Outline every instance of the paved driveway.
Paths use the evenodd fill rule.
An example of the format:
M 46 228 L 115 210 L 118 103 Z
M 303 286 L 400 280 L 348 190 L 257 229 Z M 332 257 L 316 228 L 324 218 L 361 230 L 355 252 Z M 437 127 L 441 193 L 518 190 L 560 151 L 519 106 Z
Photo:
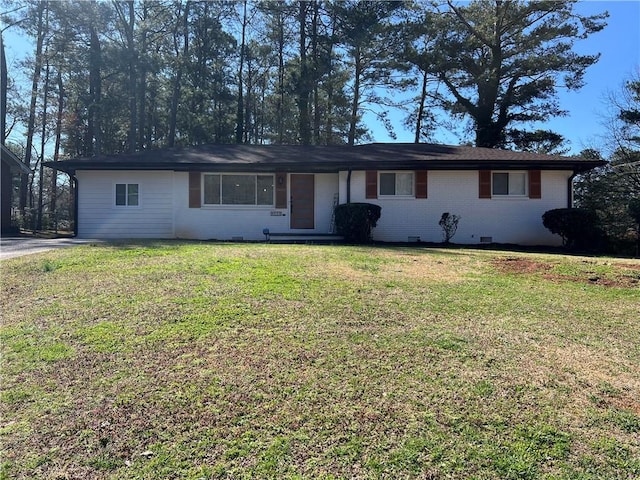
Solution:
M 70 238 L 49 239 L 25 237 L 2 237 L 0 240 L 0 260 L 10 258 L 36 253 L 42 252 L 54 249 L 89 243 L 95 243 L 95 240 Z

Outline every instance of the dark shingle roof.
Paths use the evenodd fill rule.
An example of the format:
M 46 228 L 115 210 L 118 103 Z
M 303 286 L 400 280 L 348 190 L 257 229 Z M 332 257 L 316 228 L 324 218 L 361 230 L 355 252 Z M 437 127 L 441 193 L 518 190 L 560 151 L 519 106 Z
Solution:
M 213 171 L 290 171 L 315 173 L 373 169 L 415 170 L 420 169 L 433 170 L 522 169 L 545 169 L 585 171 L 603 164 L 604 162 L 579 158 L 463 146 L 453 146 L 430 144 L 375 143 L 356 146 L 249 145 L 204 145 L 195 147 L 148 150 L 127 154 L 107 155 L 44 163 L 48 166 L 73 174 L 78 170 L 138 170 Z

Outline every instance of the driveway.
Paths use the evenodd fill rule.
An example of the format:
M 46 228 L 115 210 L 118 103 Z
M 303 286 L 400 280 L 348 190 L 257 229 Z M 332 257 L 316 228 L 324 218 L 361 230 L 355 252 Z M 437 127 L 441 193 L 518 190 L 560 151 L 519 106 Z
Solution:
M 17 257 L 30 254 L 43 252 L 54 249 L 89 243 L 95 243 L 97 240 L 69 238 L 62 238 L 52 239 L 28 237 L 2 237 L 0 240 L 0 260 Z

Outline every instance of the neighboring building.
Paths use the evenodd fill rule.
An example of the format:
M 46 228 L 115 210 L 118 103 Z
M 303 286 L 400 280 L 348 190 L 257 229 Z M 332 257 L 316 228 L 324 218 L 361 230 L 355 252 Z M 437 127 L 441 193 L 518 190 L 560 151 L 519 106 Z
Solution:
M 283 234 L 333 234 L 333 208 L 337 203 L 370 202 L 382 206 L 382 215 L 373 233 L 374 240 L 392 242 L 422 241 L 441 242 L 443 233 L 438 223 L 443 212 L 459 215 L 461 219 L 453 242 L 462 244 L 509 243 L 528 245 L 557 245 L 562 241 L 543 227 L 541 217 L 546 210 L 570 206 L 573 176 L 603 164 L 593 160 L 482 148 L 421 144 L 369 144 L 358 146 L 209 145 L 190 148 L 157 150 L 56 162 L 55 167 L 72 175 L 77 181 L 77 235 L 87 238 L 167 238 L 237 240 L 262 240 L 264 229 Z
M 0 145 L 0 161 L 1 165 L 0 178 L 0 199 L 1 223 L 0 230 L 2 235 L 9 235 L 19 233 L 18 227 L 12 224 L 12 210 L 13 176 L 20 174 L 29 174 L 30 170 L 23 162 L 4 145 Z

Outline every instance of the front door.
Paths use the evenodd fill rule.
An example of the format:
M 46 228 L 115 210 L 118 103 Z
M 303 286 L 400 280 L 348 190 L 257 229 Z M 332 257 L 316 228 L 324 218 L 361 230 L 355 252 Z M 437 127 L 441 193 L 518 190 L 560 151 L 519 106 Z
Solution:
M 291 200 L 291 212 L 290 225 L 291 229 L 314 229 L 314 174 L 291 174 L 290 178 Z

